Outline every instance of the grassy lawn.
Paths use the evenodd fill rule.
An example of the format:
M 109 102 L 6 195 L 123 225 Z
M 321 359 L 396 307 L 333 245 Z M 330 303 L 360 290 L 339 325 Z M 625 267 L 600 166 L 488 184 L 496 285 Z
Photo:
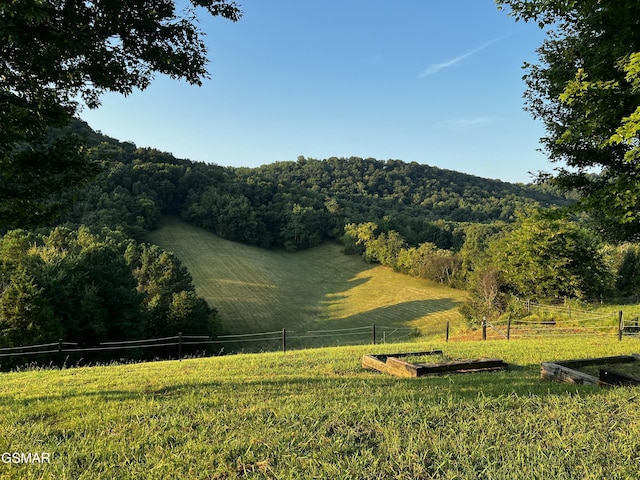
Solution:
M 640 417 L 638 388 L 599 389 L 595 387 L 559 384 L 540 379 L 539 362 L 544 361 L 640 352 L 638 339 L 590 338 L 471 342 L 431 342 L 392 345 L 340 347 L 142 364 L 0 374 L 0 452 L 48 452 L 52 458 L 49 464 L 13 464 L 0 462 L 0 479 L 163 479 L 299 478 L 500 479 L 623 479 L 640 477 Z M 359 367 L 363 353 L 389 353 L 405 350 L 442 349 L 448 358 L 499 357 L 510 363 L 510 371 L 401 380 Z
M 340 245 L 328 242 L 316 248 L 296 253 L 274 250 L 266 250 L 225 240 L 173 217 L 166 217 L 158 230 L 152 232 L 150 240 L 177 255 L 192 274 L 198 293 L 219 310 L 225 330 L 230 333 L 238 334 L 275 331 L 285 328 L 293 333 L 297 332 L 365 327 L 376 325 L 401 328 L 416 327 L 423 334 L 432 334 L 444 338 L 446 322 L 450 320 L 452 331 L 464 329 L 464 323 L 457 309 L 464 300 L 466 293 L 431 282 L 398 274 L 385 267 L 365 263 L 360 257 L 343 255 Z M 330 345 L 335 339 L 306 339 L 300 346 Z M 363 340 L 368 341 L 369 332 L 365 332 Z

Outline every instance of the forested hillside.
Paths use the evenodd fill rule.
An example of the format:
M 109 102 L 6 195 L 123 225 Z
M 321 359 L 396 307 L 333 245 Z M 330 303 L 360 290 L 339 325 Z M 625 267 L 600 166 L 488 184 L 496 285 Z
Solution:
M 419 213 L 428 220 L 440 219 L 458 222 L 481 222 L 513 219 L 514 210 L 522 205 L 538 202 L 542 207 L 567 202 L 558 193 L 535 185 L 514 184 L 469 175 L 413 162 L 407 163 L 400 160 L 378 160 L 370 158 L 332 158 L 321 160 L 299 157 L 297 161 L 279 162 L 250 170 L 242 170 L 245 176 L 257 176 L 279 182 L 287 182 L 356 204 L 371 204 L 408 213 Z
M 399 161 L 353 158 L 308 159 L 301 157 L 296 161 L 281 162 L 256 168 L 232 168 L 175 158 L 170 154 L 117 141 L 94 132 L 83 122 L 77 121 L 73 128 L 90 145 L 92 157 L 103 165 L 103 172 L 81 194 L 64 220 L 79 224 L 118 226 L 136 239 L 143 239 L 146 231 L 152 228 L 161 214 L 177 214 L 189 222 L 207 229 L 224 238 L 264 247 L 283 247 L 291 251 L 312 247 L 326 238 L 343 238 L 345 225 L 351 223 L 374 222 L 382 232 L 397 231 L 410 246 L 430 241 L 441 248 L 461 248 L 464 236 L 463 227 L 469 223 L 512 222 L 515 218 L 515 213 L 527 206 L 547 206 L 567 204 L 570 200 L 542 186 L 510 184 L 419 164 Z

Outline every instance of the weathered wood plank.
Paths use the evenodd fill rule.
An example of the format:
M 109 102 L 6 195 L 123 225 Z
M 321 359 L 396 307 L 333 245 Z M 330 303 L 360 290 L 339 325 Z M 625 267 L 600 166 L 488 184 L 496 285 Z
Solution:
M 597 377 L 578 371 L 558 363 L 548 362 L 543 362 L 541 365 L 541 374 L 542 378 L 550 379 L 559 381 L 563 383 L 586 384 L 599 385 L 599 380 Z
M 640 378 L 634 377 L 623 373 L 615 372 L 608 368 L 600 369 L 599 377 L 579 371 L 579 369 L 587 366 L 606 365 L 633 363 L 640 361 L 640 355 L 636 354 L 626 355 L 570 360 L 565 360 L 553 362 L 545 362 L 541 364 L 541 377 L 551 379 L 566 383 L 605 385 L 635 385 L 640 384 Z
M 388 357 L 386 361 L 386 365 L 388 372 L 393 375 L 403 377 L 416 377 L 420 376 L 420 367 L 414 364 L 412 364 L 394 357 Z
M 362 367 L 371 369 L 380 370 L 385 370 L 386 366 L 385 362 L 380 360 L 380 359 L 373 355 L 363 355 L 362 362 Z
M 432 364 L 426 363 L 410 363 L 397 357 L 406 356 L 418 356 L 438 354 L 442 354 L 442 351 L 431 351 L 429 352 L 418 352 L 402 354 L 388 355 L 364 355 L 362 361 L 363 368 L 375 369 L 384 373 L 402 377 L 418 377 L 426 375 L 436 375 L 446 373 L 459 373 L 504 370 L 508 368 L 508 365 L 500 359 L 492 358 L 488 358 L 473 360 L 462 360 L 436 363 Z
M 433 364 L 417 364 L 425 367 L 424 374 L 429 374 L 442 373 L 454 371 L 478 371 L 491 369 L 494 370 L 506 369 L 508 367 L 506 363 L 500 359 L 496 358 L 482 358 L 484 359 L 452 361 Z
M 620 356 L 615 356 L 595 358 L 590 358 L 574 360 L 565 360 L 553 362 L 559 365 L 574 369 L 592 365 L 605 364 L 630 363 L 636 361 L 636 357 L 633 355 L 622 355 Z
M 441 355 L 443 354 L 442 350 L 429 350 L 431 351 L 411 352 L 392 354 L 367 354 L 363 356 L 362 363 L 363 368 L 375 369 L 387 373 L 386 362 L 388 358 L 399 358 L 411 356 Z

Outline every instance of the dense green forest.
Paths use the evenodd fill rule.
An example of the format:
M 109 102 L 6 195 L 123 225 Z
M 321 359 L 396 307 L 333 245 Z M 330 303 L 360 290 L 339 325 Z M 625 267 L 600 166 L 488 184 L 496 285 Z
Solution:
M 69 213 L 58 220 L 78 224 L 117 227 L 140 241 L 162 214 L 175 214 L 224 238 L 265 247 L 281 247 L 291 251 L 312 247 L 327 238 L 342 239 L 345 224 L 375 222 L 381 231 L 397 231 L 410 246 L 432 241 L 440 248 L 459 249 L 462 244 L 465 226 L 472 223 L 513 222 L 517 212 L 529 206 L 569 205 L 572 200 L 542 185 L 516 185 L 414 163 L 355 158 L 308 159 L 301 157 L 296 161 L 280 162 L 255 168 L 232 168 L 175 158 L 170 154 L 117 141 L 93 132 L 84 122 L 76 121 L 72 129 L 85 140 L 94 161 L 102 163 L 103 172 L 78 196 Z
M 224 238 L 266 248 L 281 248 L 292 251 L 313 247 L 330 238 L 342 243 L 346 254 L 361 254 L 367 262 L 377 262 L 404 273 L 470 290 L 470 301 L 462 309 L 471 321 L 485 315 L 497 316 L 509 311 L 511 298 L 583 298 L 602 295 L 637 295 L 640 282 L 640 256 L 636 245 L 607 245 L 590 229 L 588 219 L 569 215 L 564 209 L 576 200 L 545 185 L 511 184 L 414 163 L 357 158 L 299 159 L 251 168 L 233 168 L 176 158 L 171 154 L 122 142 L 93 131 L 86 123 L 76 119 L 63 133 L 73 132 L 85 146 L 98 174 L 88 185 L 56 200 L 69 206 L 48 226 L 35 231 L 9 230 L 0 241 L 0 341 L 3 347 L 59 339 L 87 343 L 184 333 L 216 333 L 216 310 L 195 294 L 190 275 L 175 256 L 145 242 L 161 215 L 177 215 Z M 52 141 L 63 132 L 52 132 Z
M 68 341 L 85 343 L 166 335 L 182 331 L 207 332 L 215 314 L 204 301 L 196 297 L 189 273 L 173 255 L 153 245 L 138 243 L 119 232 L 105 229 L 99 234 L 92 233 L 86 226 L 73 230 L 58 226 L 46 234 L 12 230 L 0 240 L 1 270 L 4 286 L 0 300 L 0 318 L 4 343 L 17 345 L 63 338 Z

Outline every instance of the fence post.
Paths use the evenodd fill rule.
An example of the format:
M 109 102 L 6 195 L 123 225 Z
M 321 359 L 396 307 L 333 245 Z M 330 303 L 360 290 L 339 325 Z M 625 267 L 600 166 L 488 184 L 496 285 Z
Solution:
M 286 352 L 286 330 L 284 327 L 282 330 L 282 349 L 283 353 Z
M 376 328 L 375 324 L 372 324 L 372 341 L 373 345 L 376 345 Z
M 510 340 L 511 322 L 511 317 L 510 314 L 508 318 L 507 329 L 507 340 Z
M 181 363 L 182 355 L 182 332 L 179 332 L 178 335 L 179 356 L 179 360 Z
M 623 332 L 624 326 L 623 317 L 623 313 L 621 309 L 619 312 L 618 335 L 618 340 L 621 341 L 622 339 Z
M 451 322 L 447 321 L 446 326 L 446 332 L 445 341 L 447 342 L 449 341 L 450 323 Z
M 487 338 L 487 322 L 486 317 L 483 317 L 482 324 L 482 340 L 486 340 Z

